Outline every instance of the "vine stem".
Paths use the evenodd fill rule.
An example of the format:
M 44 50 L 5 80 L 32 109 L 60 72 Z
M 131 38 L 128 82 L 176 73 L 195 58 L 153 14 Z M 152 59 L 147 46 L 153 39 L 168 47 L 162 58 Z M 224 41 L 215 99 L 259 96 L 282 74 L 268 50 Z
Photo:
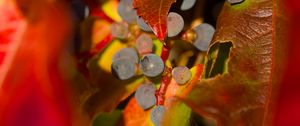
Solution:
M 168 67 L 165 70 L 164 75 L 162 77 L 161 84 L 159 88 L 155 93 L 156 99 L 157 100 L 156 105 L 164 105 L 165 99 L 165 95 L 168 87 L 171 81 L 171 74 L 172 68 Z
M 164 41 L 163 46 L 161 54 L 161 57 L 164 63 L 165 63 L 169 56 L 169 54 L 171 49 L 169 45 L 169 42 L 165 42 Z
M 165 99 L 165 95 L 168 87 L 171 81 L 171 74 L 172 68 L 166 66 L 165 70 L 162 76 L 161 84 L 159 88 L 155 93 L 156 99 L 157 100 L 156 105 L 164 105 Z M 168 59 L 171 48 L 168 41 L 167 41 L 163 43 L 162 54 L 161 52 L 161 57 L 164 63 L 166 64 L 167 59 Z

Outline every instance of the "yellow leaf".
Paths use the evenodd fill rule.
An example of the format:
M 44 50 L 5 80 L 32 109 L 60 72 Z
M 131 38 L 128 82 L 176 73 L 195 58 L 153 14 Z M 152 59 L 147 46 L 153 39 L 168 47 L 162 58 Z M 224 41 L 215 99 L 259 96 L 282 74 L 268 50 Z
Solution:
M 111 73 L 111 69 L 112 59 L 115 54 L 116 53 L 121 49 L 127 46 L 123 43 L 118 40 L 113 40 L 111 43 L 105 50 L 101 56 L 98 61 L 98 65 L 101 67 L 99 68 L 107 72 Z
M 118 1 L 116 0 L 110 0 L 108 1 L 102 5 L 102 9 L 106 15 L 112 19 L 117 22 L 121 22 L 122 20 L 120 16 L 119 16 L 117 11 L 118 5 Z

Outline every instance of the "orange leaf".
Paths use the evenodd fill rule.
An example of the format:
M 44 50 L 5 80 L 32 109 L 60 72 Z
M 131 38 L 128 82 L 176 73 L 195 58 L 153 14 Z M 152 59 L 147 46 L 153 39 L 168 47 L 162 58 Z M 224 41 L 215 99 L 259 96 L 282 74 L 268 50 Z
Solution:
M 153 126 L 153 125 L 150 119 L 150 114 L 152 109 L 146 110 L 144 110 L 140 107 L 135 98 L 132 98 L 129 102 L 125 109 L 124 110 L 124 125 L 127 126 Z

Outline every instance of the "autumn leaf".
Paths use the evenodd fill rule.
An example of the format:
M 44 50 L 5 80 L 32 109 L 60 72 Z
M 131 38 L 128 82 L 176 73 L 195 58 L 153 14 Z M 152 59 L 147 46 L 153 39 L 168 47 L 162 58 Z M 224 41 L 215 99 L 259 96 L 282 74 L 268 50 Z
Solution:
M 267 117 L 268 107 L 272 85 L 272 62 L 274 62 L 274 45 L 275 31 L 274 22 L 275 10 L 274 5 L 277 5 L 271 0 L 248 0 L 238 4 L 232 5 L 227 2 L 226 1 L 218 20 L 216 32 L 213 39 L 206 59 L 204 75 L 203 79 L 199 81 L 186 98 L 182 97 L 187 104 L 198 114 L 216 119 L 219 125 L 262 125 Z
M 193 89 L 193 88 L 201 78 L 203 70 L 203 64 L 199 64 L 190 69 L 192 76 L 190 80 L 184 85 L 178 85 L 174 79 L 173 79 L 168 87 L 167 91 L 165 95 L 166 99 L 165 106 L 167 109 L 166 113 L 163 119 L 162 124 L 164 126 L 170 126 L 168 125 L 177 126 L 187 126 L 191 125 L 191 121 L 190 123 L 192 111 L 191 108 L 179 99 L 176 98 L 181 97 L 185 97 L 187 94 L 186 93 Z
M 191 120 L 192 111 L 190 107 L 188 106 L 183 102 L 179 100 L 174 98 L 170 98 L 169 101 L 170 102 L 167 108 L 167 110 L 163 118 L 162 122 L 162 126 L 190 126 L 191 124 L 190 120 Z
M 167 34 L 167 15 L 172 4 L 173 3 L 177 1 L 175 0 L 134 0 L 133 6 L 136 8 L 138 16 L 142 17 L 145 21 L 145 22 L 149 24 L 153 31 L 156 36 L 163 42 Z
M 124 114 L 123 118 L 124 122 L 124 126 L 154 126 L 151 121 L 150 118 L 150 114 L 152 109 L 146 110 L 144 110 L 140 107 L 135 98 L 132 98 L 129 102 L 125 109 L 124 110 Z
M 277 53 L 276 57 L 278 56 L 285 57 L 282 59 L 277 59 L 276 66 L 284 64 L 286 65 L 280 68 L 284 69 L 278 72 L 283 73 L 282 78 L 278 76 L 273 77 L 280 83 L 277 89 L 279 89 L 277 94 L 278 94 L 278 100 L 274 103 L 275 107 L 274 111 L 269 113 L 274 114 L 274 118 L 272 123 L 276 126 L 295 125 L 300 125 L 298 118 L 300 113 L 300 99 L 299 101 L 300 91 L 299 93 L 300 88 L 299 84 L 300 66 L 298 65 L 300 62 L 300 56 L 299 58 L 300 50 L 299 51 L 300 44 L 300 40 L 299 36 L 300 32 L 300 26 L 298 22 L 300 21 L 299 14 L 300 16 L 300 6 L 299 1 L 293 0 L 276 0 L 280 2 L 277 6 L 277 11 L 276 26 L 277 30 L 276 35 L 281 37 L 276 37 L 276 41 L 281 43 L 276 47 L 285 48 L 285 50 Z

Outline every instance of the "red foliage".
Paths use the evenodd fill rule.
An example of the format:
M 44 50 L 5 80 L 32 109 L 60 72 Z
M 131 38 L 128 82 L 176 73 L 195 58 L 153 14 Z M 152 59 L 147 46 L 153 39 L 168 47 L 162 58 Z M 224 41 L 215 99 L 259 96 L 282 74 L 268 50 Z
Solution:
M 22 5 L 17 6 L 17 4 L 11 1 L 0 1 L 0 39 L 0 126 L 66 126 L 71 125 L 71 105 L 70 107 L 68 84 L 62 77 L 59 65 L 64 45 L 65 39 L 68 35 L 70 28 L 69 16 L 66 10 L 66 7 L 53 1 L 50 3 L 43 1 L 35 0 L 31 0 L 27 7 L 27 1 Z M 294 126 L 300 125 L 299 119 L 300 115 L 300 87 L 299 83 L 300 73 L 300 49 L 300 38 L 298 37 L 300 33 L 300 2 L 297 0 L 288 0 L 286 3 L 290 22 L 289 39 L 288 38 L 289 48 L 287 66 L 284 72 L 283 80 L 280 86 L 279 98 L 274 120 L 274 125 L 283 126 Z M 157 5 L 161 2 L 145 0 L 135 0 L 135 7 L 137 8 L 139 15 L 143 17 L 150 25 L 160 40 L 164 40 L 166 35 L 166 16 L 171 5 L 175 0 L 161 1 L 163 5 Z M 97 52 L 102 50 L 111 38 L 111 36 L 109 36 L 91 52 Z M 160 88 L 161 98 L 162 100 L 170 80 L 164 78 L 164 85 Z M 130 106 L 126 106 L 125 112 L 125 118 L 130 118 L 126 114 L 132 111 L 136 111 L 145 112 Z M 92 15 L 97 15 L 103 18 L 108 18 L 101 12 L 95 10 Z M 146 11 L 161 12 L 164 14 L 155 14 L 148 12 L 144 14 L 138 9 L 145 9 Z M 164 48 L 163 54 L 163 58 L 167 57 L 168 49 Z M 144 8 L 145 3 L 150 3 L 150 6 L 155 8 Z M 135 104 L 134 98 L 129 105 Z M 143 123 L 146 120 L 135 120 Z M 227 98 L 222 96 L 222 98 L 226 102 Z M 136 117 L 141 116 L 136 113 Z M 163 104 L 161 101 L 157 103 Z
M 288 50 L 288 56 L 287 67 L 285 71 L 284 72 L 283 80 L 280 84 L 278 107 L 277 108 L 275 117 L 274 121 L 274 125 L 279 126 L 299 126 L 300 124 L 299 118 L 300 116 L 300 79 L 299 81 L 300 75 L 300 55 L 299 57 L 300 52 L 299 47 L 300 49 L 300 37 L 299 39 L 300 31 L 300 1 L 296 0 L 287 0 L 285 1 L 284 1 L 286 5 L 289 21 L 290 21 L 288 35 L 289 33 L 288 45 L 289 49 Z
M 55 2 L 50 3 L 43 1 L 26 1 L 26 4 L 19 3 L 15 3 L 11 1 L 6 1 L 0 6 L 0 10 L 7 10 L 1 13 L 7 16 L 1 16 L 1 25 L 0 32 L 1 40 L 0 44 L 5 46 L 4 50 L 1 50 L 2 58 L 1 56 L 0 91 L 0 126 L 7 126 L 66 126 L 71 125 L 70 104 L 67 96 L 70 92 L 66 89 L 67 84 L 62 77 L 59 67 L 63 48 L 70 29 L 69 16 L 65 7 Z

